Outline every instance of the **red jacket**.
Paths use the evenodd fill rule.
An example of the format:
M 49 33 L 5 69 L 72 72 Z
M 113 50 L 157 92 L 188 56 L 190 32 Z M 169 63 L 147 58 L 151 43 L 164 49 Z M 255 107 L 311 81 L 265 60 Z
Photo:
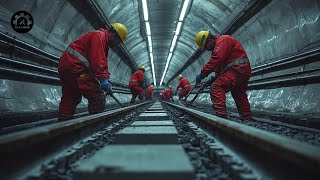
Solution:
M 182 80 L 181 78 L 177 87 L 178 90 L 181 86 L 182 90 L 184 87 L 189 85 L 190 87 L 190 83 L 186 78 L 182 78 Z
M 142 70 L 137 70 L 131 77 L 129 82 L 129 86 L 138 86 L 144 83 L 144 74 Z
M 164 93 L 166 98 L 170 98 L 168 100 L 172 97 L 172 89 L 168 88 L 167 88 Z
M 229 35 L 222 35 L 220 36 L 216 36 L 216 43 L 209 61 L 208 61 L 202 69 L 201 72 L 202 75 L 207 76 L 212 72 L 214 71 L 216 75 L 220 75 L 221 71 L 229 64 L 234 61 L 238 59 L 247 58 L 247 55 L 241 44 L 233 37 Z M 233 68 L 238 70 L 246 75 L 250 76 L 251 72 L 250 63 L 243 63 L 245 64 L 241 64 L 233 66 Z
M 83 63 L 74 55 L 70 53 L 65 51 L 61 57 L 59 63 L 58 67 L 59 71 L 69 71 L 73 73 L 78 74 L 89 71 L 93 74 L 99 79 L 103 78 L 108 79 L 110 78 L 110 74 L 108 70 L 108 59 L 109 41 L 108 32 L 102 28 L 96 31 L 89 32 L 83 35 L 73 42 L 68 46 L 75 50 L 79 53 L 85 58 L 89 61 L 89 68 Z
M 153 87 L 152 86 L 148 86 L 146 90 L 147 95 L 152 96 L 153 96 Z

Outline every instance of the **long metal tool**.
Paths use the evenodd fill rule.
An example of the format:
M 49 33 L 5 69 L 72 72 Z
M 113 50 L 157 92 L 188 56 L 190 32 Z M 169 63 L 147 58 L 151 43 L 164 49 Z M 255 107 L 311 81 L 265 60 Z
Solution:
M 207 87 L 212 85 L 211 84 L 218 78 L 215 76 L 213 77 L 212 75 L 211 78 L 201 85 L 200 89 L 198 91 L 192 100 L 188 102 L 186 102 L 186 105 L 191 105 L 193 103 L 200 93 L 201 92 Z
M 112 90 L 111 87 L 108 93 L 106 93 L 106 95 L 110 95 L 121 107 L 125 107 L 114 95 Z
M 199 83 L 196 83 L 186 96 L 185 99 L 186 102 L 188 97 L 189 96 L 196 86 L 198 86 Z

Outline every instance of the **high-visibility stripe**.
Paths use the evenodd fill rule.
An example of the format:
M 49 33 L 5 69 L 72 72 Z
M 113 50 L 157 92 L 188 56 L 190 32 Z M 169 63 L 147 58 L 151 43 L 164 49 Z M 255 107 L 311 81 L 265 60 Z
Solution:
M 88 67 L 90 66 L 88 65 L 90 65 L 88 60 L 78 52 L 74 49 L 70 47 L 69 47 L 65 50 L 68 52 L 74 55 L 75 56 Z
M 222 70 L 220 74 L 222 74 L 230 68 L 236 65 L 245 63 L 249 63 L 249 62 L 248 58 L 241 58 L 243 59 L 238 59 L 234 61 L 229 64 Z
M 130 80 L 130 82 L 140 82 L 137 80 Z

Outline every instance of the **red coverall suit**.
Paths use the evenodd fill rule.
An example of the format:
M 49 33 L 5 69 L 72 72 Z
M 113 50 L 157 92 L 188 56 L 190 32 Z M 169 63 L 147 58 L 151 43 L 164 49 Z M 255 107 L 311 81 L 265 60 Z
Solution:
M 167 88 L 164 93 L 164 100 L 166 101 L 170 101 L 171 97 L 172 99 L 172 93 L 173 95 L 172 90 L 171 88 Z
M 211 86 L 211 99 L 215 111 L 217 116 L 227 117 L 226 110 L 226 93 L 230 91 L 234 99 L 239 113 L 242 118 L 248 120 L 252 119 L 252 114 L 250 109 L 250 105 L 248 100 L 246 92 L 248 87 L 248 83 L 251 73 L 251 68 L 245 51 L 242 46 L 234 37 L 227 35 L 222 35 L 220 36 L 216 36 L 215 45 L 214 49 L 209 61 L 205 65 L 202 69 L 201 72 L 202 75 L 206 76 L 213 71 L 218 77 L 215 82 Z
M 71 119 L 75 112 L 76 107 L 81 101 L 83 95 L 88 101 L 88 109 L 90 114 L 101 112 L 105 110 L 106 97 L 104 91 L 101 89 L 99 79 L 104 78 L 109 79 L 110 75 L 108 71 L 108 61 L 107 57 L 109 48 L 108 44 L 109 40 L 107 31 L 103 29 L 98 29 L 100 30 L 86 33 L 76 40 L 72 42 L 60 58 L 58 67 L 59 75 L 62 85 L 62 95 L 59 107 L 59 119 L 62 120 Z
M 130 103 L 135 103 L 135 100 L 137 96 L 141 101 L 143 98 L 143 88 L 141 87 L 144 82 L 144 74 L 142 70 L 137 70 L 131 77 L 129 82 L 129 86 L 132 96 Z
M 151 100 L 153 96 L 153 87 L 152 86 L 148 86 L 146 90 L 146 98 L 147 100 Z
M 177 87 L 177 89 L 182 88 L 182 89 L 179 94 L 179 99 L 181 99 L 187 95 L 191 89 L 191 87 L 190 83 L 186 78 L 182 78 L 182 80 L 181 78 Z

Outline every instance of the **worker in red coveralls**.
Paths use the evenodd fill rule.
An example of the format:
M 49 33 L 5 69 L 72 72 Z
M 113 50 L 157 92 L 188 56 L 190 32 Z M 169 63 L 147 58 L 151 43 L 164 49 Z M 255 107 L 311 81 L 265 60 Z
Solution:
M 58 67 L 59 75 L 62 86 L 62 95 L 59 107 L 59 120 L 61 121 L 71 119 L 75 112 L 76 106 L 80 103 L 83 95 L 88 101 L 88 109 L 90 114 L 98 113 L 105 110 L 106 98 L 105 92 L 109 92 L 111 85 L 109 81 L 110 75 L 108 68 L 108 55 L 109 47 L 113 47 L 124 42 L 128 33 L 127 29 L 123 24 L 117 23 L 113 23 L 110 30 L 101 29 L 89 32 L 83 35 L 69 45 L 60 58 Z
M 160 92 L 160 100 L 164 100 L 163 92 Z
M 177 92 L 179 88 L 183 88 L 182 89 L 179 94 L 179 100 L 186 96 L 190 91 L 191 90 L 191 86 L 189 80 L 187 80 L 187 79 L 183 77 L 184 76 L 180 74 L 179 77 L 179 83 L 177 87 L 176 92 Z
M 153 85 L 152 84 L 148 86 L 146 90 L 146 100 L 152 100 L 154 92 L 153 91 Z
M 172 87 L 170 84 L 168 87 L 164 92 L 164 99 L 165 101 L 169 101 L 174 98 L 173 97 Z
M 145 67 L 143 66 L 139 66 L 137 71 L 132 75 L 129 82 L 129 86 L 132 96 L 130 103 L 133 104 L 135 103 L 135 100 L 138 95 L 138 97 L 141 100 L 143 100 L 143 95 L 144 77 Z
M 218 78 L 215 80 L 211 86 L 211 92 L 210 90 L 211 99 L 216 115 L 227 118 L 226 105 L 226 93 L 230 91 L 234 99 L 239 113 L 242 119 L 247 120 L 252 120 L 252 114 L 250 109 L 250 105 L 248 100 L 246 92 L 248 88 L 248 82 L 251 74 L 251 70 L 250 63 L 247 57 L 247 55 L 241 44 L 233 37 L 229 35 L 218 35 L 214 36 L 208 31 L 200 31 L 196 36 L 195 40 L 197 45 L 202 48 L 208 51 L 212 51 L 212 54 L 209 60 L 203 67 L 200 74 L 196 75 L 196 82 L 199 83 L 204 78 L 208 76 L 211 72 L 215 72 L 215 74 Z

